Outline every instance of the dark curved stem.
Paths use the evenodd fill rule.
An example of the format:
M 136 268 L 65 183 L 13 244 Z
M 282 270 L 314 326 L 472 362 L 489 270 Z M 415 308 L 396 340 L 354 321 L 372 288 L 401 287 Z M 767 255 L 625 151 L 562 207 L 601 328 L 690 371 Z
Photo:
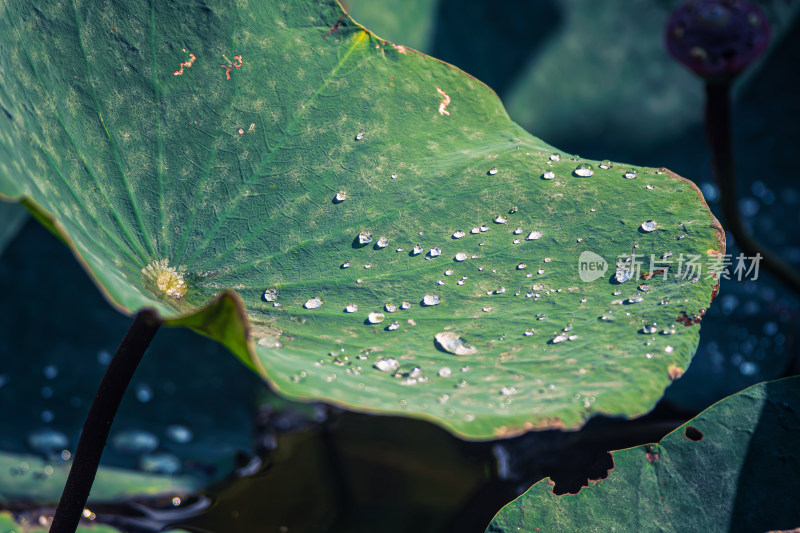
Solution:
M 50 529 L 50 533 L 73 533 L 77 528 L 99 465 L 100 459 L 107 440 L 110 428 L 125 391 L 145 352 L 161 324 L 156 311 L 145 309 L 137 314 L 134 321 L 118 348 L 103 377 L 83 427 L 70 471 Z
M 731 110 L 730 97 L 731 83 L 726 81 L 706 81 L 706 131 L 712 154 L 715 174 L 720 190 L 721 205 L 726 228 L 733 235 L 735 242 L 746 256 L 755 257 L 757 253 L 762 257 L 761 265 L 781 282 L 800 296 L 800 275 L 788 264 L 775 254 L 760 244 L 755 238 L 750 235 L 744 226 L 738 205 L 734 156 L 733 152 L 731 126 Z

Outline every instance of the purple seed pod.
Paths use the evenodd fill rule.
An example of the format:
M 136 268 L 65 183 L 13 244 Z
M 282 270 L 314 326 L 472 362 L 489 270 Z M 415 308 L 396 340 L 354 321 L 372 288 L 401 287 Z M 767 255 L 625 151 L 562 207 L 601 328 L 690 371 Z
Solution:
M 682 4 L 674 10 L 668 22 L 665 35 L 667 48 L 674 58 L 701 77 L 725 80 L 731 79 L 765 51 L 769 44 L 771 31 L 767 18 L 760 9 L 742 0 L 691 0 Z

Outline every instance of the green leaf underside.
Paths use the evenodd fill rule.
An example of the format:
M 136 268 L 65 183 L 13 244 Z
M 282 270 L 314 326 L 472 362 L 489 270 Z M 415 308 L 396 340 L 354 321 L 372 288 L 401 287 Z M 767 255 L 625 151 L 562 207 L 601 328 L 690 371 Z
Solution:
M 554 495 L 549 480 L 540 481 L 497 513 L 486 532 L 621 531 L 742 531 L 793 530 L 800 524 L 800 509 L 796 504 L 798 495 L 797 480 L 800 469 L 796 451 L 800 448 L 800 436 L 797 431 L 800 408 L 800 377 L 758 384 L 719 402 L 668 435 L 658 444 L 613 452 L 614 466 L 607 479 L 592 483 L 575 495 Z
M 724 251 L 723 234 L 694 185 L 673 175 L 639 167 L 637 179 L 624 179 L 622 164 L 581 178 L 572 174 L 580 158 L 548 159 L 555 150 L 511 122 L 493 91 L 454 67 L 377 38 L 350 20 L 334 2 L 205 3 L 193 6 L 128 2 L 99 7 L 89 2 L 51 2 L 37 9 L 21 1 L 0 5 L 0 68 L 0 192 L 51 212 L 54 226 L 67 239 L 110 300 L 126 313 L 153 306 L 165 317 L 218 339 L 290 398 L 328 401 L 355 409 L 428 418 L 467 438 L 486 439 L 544 427 L 578 428 L 593 413 L 633 416 L 650 410 L 669 382 L 669 367 L 685 368 L 696 348 L 699 327 L 676 324 L 681 311 L 694 316 L 707 307 L 715 281 L 705 271 L 696 284 L 674 277 L 651 279 L 649 292 L 637 290 L 638 278 L 618 286 L 611 283 L 617 256 L 632 254 L 698 254 Z M 226 327 L 200 327 L 192 316 L 224 288 L 236 291 L 216 302 L 242 301 L 251 337 L 245 340 L 243 320 L 233 304 L 221 315 Z M 187 293 L 180 299 L 168 297 L 142 269 L 163 259 L 183 272 Z M 585 284 L 578 276 L 578 256 L 589 249 L 611 263 L 603 278 Z M 452 331 L 475 347 L 476 354 L 458 356 L 436 348 L 434 335 Z M 374 367 L 384 357 L 399 361 L 397 376 Z M 642 335 L 642 324 L 655 324 L 676 334 Z M 549 344 L 567 326 L 576 340 Z M 375 326 L 366 322 L 370 312 L 384 312 L 385 320 Z M 405 301 L 412 307 L 389 314 L 383 307 Z M 438 306 L 421 306 L 426 293 L 441 297 Z M 355 246 L 362 230 L 373 234 L 370 245 Z M 658 230 L 643 234 L 639 225 L 654 218 Z M 645 300 L 629 305 L 613 303 L 638 293 Z M 423 373 L 414 385 L 407 375 L 417 366 Z M 315 297 L 324 303 L 314 310 L 302 306 Z M 277 290 L 276 302 L 263 299 L 265 289 Z M 440 257 L 425 259 L 433 246 L 442 249 Z M 374 247 L 380 237 L 388 238 L 387 248 Z M 344 202 L 333 202 L 338 191 L 347 192 Z M 470 229 L 486 224 L 488 231 L 471 234 Z M 526 240 L 531 231 L 541 231 L 541 239 Z M 452 370 L 449 378 L 437 375 L 443 366 Z M 420 255 L 409 254 L 416 244 L 425 247 Z M 540 179 L 550 169 L 556 178 Z M 357 312 L 343 312 L 353 302 Z

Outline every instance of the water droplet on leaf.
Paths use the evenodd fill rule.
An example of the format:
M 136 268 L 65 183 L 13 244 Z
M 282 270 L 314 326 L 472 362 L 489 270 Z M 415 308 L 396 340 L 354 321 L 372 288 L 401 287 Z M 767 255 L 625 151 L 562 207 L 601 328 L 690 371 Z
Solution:
M 322 304 L 323 303 L 319 297 L 315 297 L 308 300 L 304 303 L 304 307 L 307 309 L 314 309 L 319 308 Z
M 432 306 L 436 305 L 440 303 L 440 299 L 438 295 L 434 294 L 426 294 L 423 298 L 421 304 L 427 306 Z
M 363 245 L 368 244 L 372 242 L 372 235 L 370 232 L 366 231 L 361 231 L 358 236 L 358 238 L 359 244 Z
M 643 232 L 650 232 L 654 231 L 657 227 L 657 223 L 653 220 L 649 220 L 644 222 L 640 226 Z
M 589 177 L 593 175 L 594 171 L 592 165 L 587 163 L 579 164 L 573 172 L 574 175 L 580 177 Z
M 435 335 L 435 342 L 444 350 L 459 356 L 470 355 L 477 353 L 477 349 L 472 345 L 467 342 L 457 334 L 453 332 L 442 332 Z
M 388 358 L 386 359 L 382 359 L 377 361 L 374 365 L 375 368 L 383 372 L 395 372 L 399 368 L 400 364 L 396 359 L 392 358 Z
M 376 324 L 381 322 L 385 319 L 385 315 L 382 313 L 374 312 L 369 313 L 369 314 L 367 319 L 369 323 L 374 324 Z

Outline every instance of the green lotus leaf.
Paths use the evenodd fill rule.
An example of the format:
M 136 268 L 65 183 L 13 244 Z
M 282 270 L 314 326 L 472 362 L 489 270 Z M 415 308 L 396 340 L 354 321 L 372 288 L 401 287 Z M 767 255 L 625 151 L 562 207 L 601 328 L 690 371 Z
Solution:
M 796 452 L 800 447 L 800 436 L 796 430 L 800 409 L 800 377 L 757 384 L 719 402 L 662 439 L 660 443 L 613 452 L 614 466 L 606 479 L 595 481 L 575 494 L 555 495 L 549 479 L 538 482 L 524 494 L 504 507 L 489 525 L 487 532 L 610 531 L 741 531 L 794 530 L 800 523 L 800 509 L 796 504 L 798 496 L 797 480 L 800 468 Z
M 132 1 L 111 4 L 42 2 L 36 6 L 17 0 L 0 4 L 0 152 L 0 194 L 24 204 L 69 244 L 111 303 L 126 314 L 152 306 L 172 325 L 185 325 L 218 340 L 289 398 L 325 401 L 361 411 L 402 414 L 431 420 L 466 438 L 488 439 L 538 428 L 577 428 L 594 413 L 634 416 L 647 412 L 688 364 L 698 344 L 698 323 L 718 283 L 709 273 L 709 255 L 724 252 L 724 234 L 694 185 L 666 171 L 587 161 L 558 151 L 515 125 L 492 90 L 453 66 L 381 39 L 352 21 L 335 2 L 209 2 L 193 5 Z M 642 273 L 617 284 L 616 261 L 634 256 L 620 272 L 643 259 Z M 685 277 L 688 257 L 703 272 L 694 279 Z M 651 259 L 671 263 L 665 276 Z

